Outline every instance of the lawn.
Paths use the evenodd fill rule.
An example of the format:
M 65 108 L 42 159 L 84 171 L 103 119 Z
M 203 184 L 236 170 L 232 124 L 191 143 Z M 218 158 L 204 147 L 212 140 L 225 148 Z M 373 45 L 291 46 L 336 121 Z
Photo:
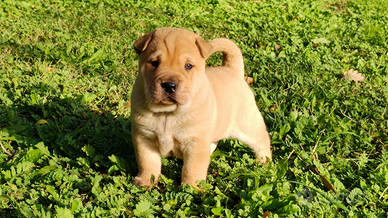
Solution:
M 388 207 L 388 5 L 385 0 L 307 0 L 253 1 L 201 0 L 142 1 L 138 0 L 36 0 L 24 1 L 2 0 L 0 7 L 0 217 L 388 217 Z M 255 79 L 251 86 L 271 137 L 274 161 L 265 166 L 256 163 L 252 153 L 247 146 L 233 139 L 222 141 L 212 156 L 207 179 L 199 183 L 202 194 L 188 185 L 180 185 L 182 160 L 174 158 L 162 158 L 163 174 L 158 185 L 149 189 L 133 186 L 133 180 L 138 172 L 131 137 L 130 96 L 137 69 L 137 55 L 133 48 L 134 41 L 145 33 L 159 27 L 177 27 L 189 29 L 209 40 L 219 37 L 229 38 L 238 44 L 244 55 L 246 75 Z M 207 61 L 210 67 L 221 63 L 221 55 L 214 55 Z

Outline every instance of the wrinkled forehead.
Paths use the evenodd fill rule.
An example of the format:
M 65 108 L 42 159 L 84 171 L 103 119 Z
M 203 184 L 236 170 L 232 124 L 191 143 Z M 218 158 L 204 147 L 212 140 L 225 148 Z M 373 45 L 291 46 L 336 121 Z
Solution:
M 188 31 L 180 30 L 168 31 L 170 32 L 163 31 L 155 34 L 150 44 L 150 48 L 152 48 L 151 53 L 158 53 L 173 57 L 177 55 L 196 56 L 200 56 L 200 52 L 196 44 L 196 35 Z

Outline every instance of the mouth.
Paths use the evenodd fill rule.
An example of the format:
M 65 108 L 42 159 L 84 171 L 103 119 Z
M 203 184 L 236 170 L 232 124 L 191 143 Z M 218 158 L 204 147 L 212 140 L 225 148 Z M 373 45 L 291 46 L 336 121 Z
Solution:
M 178 103 L 175 99 L 170 96 L 167 96 L 167 98 L 162 100 L 161 103 L 164 104 L 177 104 Z

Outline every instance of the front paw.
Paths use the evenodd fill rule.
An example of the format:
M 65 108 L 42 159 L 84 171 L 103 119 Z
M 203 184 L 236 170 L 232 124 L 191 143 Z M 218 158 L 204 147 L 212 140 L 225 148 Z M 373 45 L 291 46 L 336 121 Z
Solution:
M 134 180 L 134 185 L 144 187 L 150 187 L 151 182 L 150 179 L 145 179 L 138 176 L 136 176 Z

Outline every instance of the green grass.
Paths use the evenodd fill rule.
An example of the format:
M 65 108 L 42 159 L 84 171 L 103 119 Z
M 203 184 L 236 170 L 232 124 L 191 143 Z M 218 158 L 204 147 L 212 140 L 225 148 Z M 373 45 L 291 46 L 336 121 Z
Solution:
M 96 0 L 73 1 L 67 0 L 42 0 L 21 1 L 5 0 L 0 3 L 0 144 L 0 217 L 263 217 L 388 217 L 388 74 L 388 6 L 384 0 L 364 1 L 360 0 L 248 1 L 205 0 L 199 1 L 174 1 Z M 240 46 L 244 55 L 247 76 L 254 77 L 255 83 L 251 85 L 271 136 L 274 161 L 266 166 L 256 164 L 252 153 L 246 146 L 235 140 L 224 140 L 212 157 L 206 182 L 200 182 L 204 193 L 199 193 L 190 186 L 179 184 L 182 161 L 174 158 L 163 158 L 163 174 L 158 186 L 147 190 L 134 186 L 132 182 L 137 170 L 130 130 L 131 123 L 129 103 L 132 85 L 137 72 L 137 56 L 132 47 L 134 41 L 143 34 L 156 28 L 167 26 L 186 28 L 199 34 L 207 40 L 223 37 L 233 40 Z M 360 82 L 342 80 L 343 73 L 351 68 L 364 75 L 366 79 Z M 220 55 L 209 58 L 209 65 L 220 64 Z M 332 184 L 337 193 L 328 190 Z

